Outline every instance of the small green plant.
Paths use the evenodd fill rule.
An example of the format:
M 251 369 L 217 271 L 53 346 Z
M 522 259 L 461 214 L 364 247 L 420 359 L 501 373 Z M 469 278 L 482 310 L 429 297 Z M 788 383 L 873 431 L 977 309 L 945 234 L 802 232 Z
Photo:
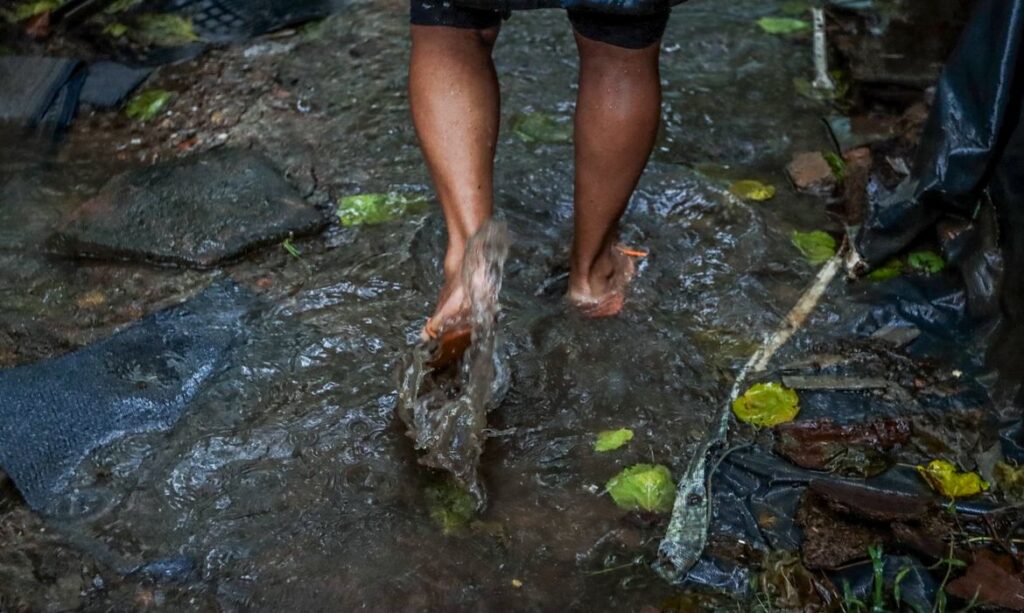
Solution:
M 287 252 L 292 256 L 298 259 L 302 258 L 301 257 L 301 252 L 293 243 L 293 238 L 291 235 L 282 242 L 282 246 L 286 252 Z

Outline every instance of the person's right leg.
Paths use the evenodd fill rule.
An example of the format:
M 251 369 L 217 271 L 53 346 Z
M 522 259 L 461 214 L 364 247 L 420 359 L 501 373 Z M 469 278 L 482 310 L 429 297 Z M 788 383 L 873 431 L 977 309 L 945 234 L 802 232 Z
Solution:
M 658 64 L 661 37 L 668 15 L 633 17 L 588 14 L 582 12 L 569 14 L 575 28 L 580 60 L 579 86 L 575 122 L 576 172 L 574 202 L 575 215 L 569 293 L 569 299 L 590 316 L 615 315 L 622 307 L 623 286 L 632 274 L 632 261 L 616 249 L 618 223 L 651 153 L 659 125 L 661 94 Z
M 476 27 L 472 24 L 437 25 L 413 6 L 412 45 L 409 76 L 409 95 L 414 125 L 444 213 L 448 232 L 448 246 L 444 263 L 446 281 L 428 328 L 438 332 L 463 311 L 465 292 L 461 286 L 460 269 L 467 241 L 492 215 L 493 202 L 492 185 L 493 163 L 499 124 L 499 89 L 491 53 L 499 29 L 500 15 L 484 16 L 486 27 Z M 467 13 L 461 11 L 454 16 L 462 20 Z

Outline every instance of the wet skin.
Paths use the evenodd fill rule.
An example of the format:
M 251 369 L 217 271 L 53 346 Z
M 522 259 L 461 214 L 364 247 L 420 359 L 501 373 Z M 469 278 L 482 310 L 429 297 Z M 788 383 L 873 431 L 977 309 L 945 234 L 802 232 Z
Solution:
M 622 308 L 622 292 L 633 271 L 633 263 L 616 248 L 618 225 L 652 150 L 659 123 L 661 96 L 658 64 L 660 41 L 642 49 L 625 49 L 575 35 L 580 62 L 575 124 L 574 228 L 568 298 L 590 316 L 614 315 Z M 493 163 L 499 127 L 500 97 L 498 78 L 491 55 L 499 28 L 480 30 L 413 25 L 408 91 L 414 125 L 446 219 L 448 243 L 444 264 L 445 283 L 424 334 L 429 337 L 457 324 L 466 309 L 466 291 L 461 285 L 459 270 L 467 241 L 493 213 Z

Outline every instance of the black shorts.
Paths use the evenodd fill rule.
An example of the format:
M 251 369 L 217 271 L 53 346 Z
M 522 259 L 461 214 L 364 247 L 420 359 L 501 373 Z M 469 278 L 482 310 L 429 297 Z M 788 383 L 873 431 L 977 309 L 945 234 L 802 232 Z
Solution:
M 651 15 L 617 15 L 571 9 L 566 12 L 574 30 L 583 37 L 622 48 L 639 49 L 647 47 L 660 40 L 665 30 L 669 15 L 668 11 Z M 410 21 L 413 25 L 433 25 L 482 30 L 496 27 L 511 14 L 507 12 L 456 6 L 451 0 L 411 0 Z

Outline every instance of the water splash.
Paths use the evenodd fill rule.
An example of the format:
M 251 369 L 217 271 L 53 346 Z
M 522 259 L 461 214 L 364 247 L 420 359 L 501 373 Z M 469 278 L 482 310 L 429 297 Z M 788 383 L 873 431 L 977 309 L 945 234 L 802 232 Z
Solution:
M 492 221 L 484 225 L 469 241 L 463 261 L 462 282 L 466 290 L 470 322 L 472 329 L 472 345 L 461 359 L 446 367 L 435 370 L 427 366 L 431 351 L 428 345 L 417 346 L 407 357 L 402 371 L 397 410 L 418 450 L 422 452 L 419 464 L 449 472 L 474 496 L 479 510 L 486 506 L 486 493 L 477 470 L 485 438 L 487 412 L 507 387 L 508 373 L 497 352 L 497 319 L 503 270 L 509 247 L 508 232 L 505 223 Z

